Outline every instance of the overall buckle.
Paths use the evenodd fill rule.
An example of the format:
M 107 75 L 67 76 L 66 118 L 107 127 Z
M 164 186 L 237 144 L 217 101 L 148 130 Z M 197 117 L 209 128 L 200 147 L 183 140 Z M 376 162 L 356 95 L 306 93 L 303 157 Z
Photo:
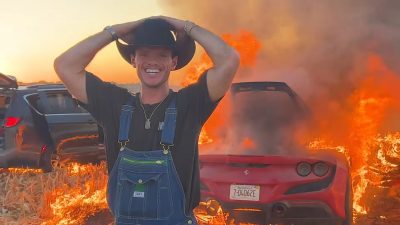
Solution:
M 161 145 L 163 149 L 163 154 L 166 154 L 164 155 L 168 154 L 169 150 L 170 152 L 170 147 L 174 146 L 174 144 L 168 144 L 170 145 L 166 144 L 160 142 Z
M 118 143 L 119 143 L 121 147 L 120 151 L 122 151 L 122 149 L 124 149 L 129 141 L 129 138 L 128 140 L 122 141 L 118 141 Z

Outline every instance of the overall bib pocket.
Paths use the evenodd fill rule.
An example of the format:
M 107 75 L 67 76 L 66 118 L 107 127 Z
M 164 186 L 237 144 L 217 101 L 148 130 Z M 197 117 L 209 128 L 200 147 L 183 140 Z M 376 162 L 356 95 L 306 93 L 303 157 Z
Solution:
M 148 219 L 155 219 L 160 220 L 167 219 L 173 214 L 173 204 L 168 174 L 163 172 L 133 172 L 133 171 L 120 168 L 118 172 L 117 198 L 118 200 L 117 210 L 118 216 L 127 218 Z

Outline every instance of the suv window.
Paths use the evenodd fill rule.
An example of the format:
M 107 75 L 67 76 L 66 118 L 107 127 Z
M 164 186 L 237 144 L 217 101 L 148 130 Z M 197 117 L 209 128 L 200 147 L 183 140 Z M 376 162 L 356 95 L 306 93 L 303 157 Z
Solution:
M 68 92 L 62 91 L 57 92 L 46 92 L 45 95 L 46 96 L 44 100 L 40 98 L 38 94 L 31 95 L 27 97 L 27 99 L 31 106 L 35 108 L 38 111 L 43 114 L 54 114 L 77 113 L 86 113 L 88 112 L 77 104 L 77 103 Z

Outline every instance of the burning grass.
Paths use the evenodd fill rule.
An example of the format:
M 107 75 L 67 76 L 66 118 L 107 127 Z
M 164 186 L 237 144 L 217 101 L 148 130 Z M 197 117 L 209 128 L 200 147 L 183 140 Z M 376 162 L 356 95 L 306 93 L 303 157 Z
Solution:
M 47 225 L 64 224 L 77 225 L 84 224 L 89 217 L 107 209 L 105 193 L 107 180 L 106 167 L 105 162 L 98 165 L 80 165 L 75 163 L 61 168 L 56 168 L 54 172 L 43 174 L 40 170 L 24 169 L 9 169 L 0 171 L 0 224 L 18 224 Z M 400 221 L 398 216 L 400 201 L 400 132 L 378 135 L 369 140 L 371 144 L 364 150 L 375 156 L 368 159 L 368 166 L 362 167 L 363 172 L 353 171 L 353 179 L 354 188 L 364 188 L 360 196 L 354 196 L 356 201 L 354 207 L 358 224 L 393 224 Z M 202 202 L 195 212 L 200 224 L 217 225 L 225 225 L 228 217 L 226 213 L 220 212 L 215 216 L 210 216 Z M 320 140 L 310 143 L 310 149 L 325 148 L 335 149 L 341 152 L 346 152 L 343 146 L 333 147 Z M 363 181 L 365 182 L 361 187 L 358 183 Z M 363 213 L 364 209 L 368 214 Z
M 0 174 L 0 200 L 1 204 L 0 213 L 0 224 L 40 224 L 44 225 L 61 224 L 82 224 L 87 217 L 107 207 L 105 196 L 105 190 L 107 182 L 107 176 L 105 163 L 96 166 L 92 165 L 80 165 L 75 163 L 69 165 L 64 168 L 56 168 L 53 172 L 44 174 L 37 170 L 24 170 L 16 169 L 2 170 Z
M 25 169 L 16 169 L 0 170 L 0 224 L 12 225 L 16 224 L 49 225 L 57 224 L 64 225 L 84 225 L 89 217 L 107 210 L 106 195 L 107 176 L 105 162 L 98 165 L 80 165 L 75 163 L 61 168 L 56 168 L 53 172 L 45 174 L 39 170 Z M 360 192 L 360 196 L 353 196 L 360 200 L 354 204 L 357 224 L 395 224 L 400 221 L 398 216 L 400 201 L 400 132 L 396 132 L 385 135 L 378 135 L 369 140 L 371 144 L 365 151 L 376 157 L 370 157 L 365 167 L 360 167 L 365 172 L 353 171 L 353 179 L 354 188 L 363 188 L 365 192 Z M 226 213 L 220 212 L 215 216 L 210 216 L 202 202 L 195 212 L 200 224 L 217 225 L 225 225 L 228 217 Z M 321 140 L 310 143 L 311 149 L 326 148 L 335 149 L 341 152 L 346 151 L 343 146 L 333 147 Z M 111 221 L 107 213 L 108 220 L 104 219 L 101 221 Z M 366 182 L 360 186 L 358 182 Z M 362 210 L 367 211 L 365 215 Z M 98 224 L 108 224 L 106 223 L 94 223 Z M 356 207 L 360 207 L 361 211 Z

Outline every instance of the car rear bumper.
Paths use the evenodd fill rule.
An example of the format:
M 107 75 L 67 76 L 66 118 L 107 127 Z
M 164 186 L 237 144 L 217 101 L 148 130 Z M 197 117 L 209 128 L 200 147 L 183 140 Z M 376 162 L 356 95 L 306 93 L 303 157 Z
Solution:
M 280 201 L 267 204 L 248 204 L 228 203 L 220 202 L 222 208 L 224 212 L 228 212 L 230 216 L 241 222 L 254 223 L 258 223 L 262 221 L 266 224 L 282 223 L 287 224 L 295 223 L 298 224 L 315 224 L 334 225 L 343 223 L 343 219 L 334 214 L 330 207 L 326 204 L 324 202 L 311 200 L 305 201 L 304 200 L 298 201 L 290 200 L 292 201 Z

